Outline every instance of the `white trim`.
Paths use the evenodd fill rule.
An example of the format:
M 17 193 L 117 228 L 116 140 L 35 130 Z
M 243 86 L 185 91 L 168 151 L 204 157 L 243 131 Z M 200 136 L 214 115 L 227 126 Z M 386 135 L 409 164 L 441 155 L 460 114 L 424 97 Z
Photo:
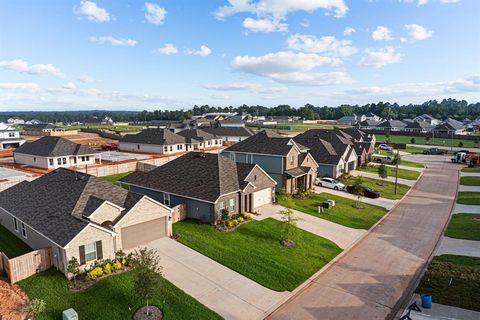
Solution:
M 102 207 L 107 204 L 112 206 L 120 210 L 120 212 L 126 209 L 124 208 L 119 206 L 107 200 L 103 200 L 105 201 L 96 209 L 94 209 L 96 210 L 89 215 L 91 216 L 83 216 L 86 218 L 90 220 L 91 220 L 100 209 Z
M 219 199 L 222 197 L 237 193 L 241 192 L 243 190 L 239 189 L 238 190 L 224 194 L 222 194 L 217 198 L 213 204 L 217 204 Z
M 245 192 L 245 191 L 250 184 L 254 189 L 257 189 L 257 187 L 250 182 L 249 181 L 245 188 L 241 190 L 241 192 Z
M 143 197 L 127 212 L 125 214 L 120 220 L 115 223 L 114 227 L 118 227 L 125 218 L 128 215 L 133 211 L 141 201 L 145 199 L 151 201 L 156 204 L 163 208 L 168 210 L 170 213 L 171 214 L 173 213 L 173 209 L 147 196 L 143 195 Z M 160 217 L 165 217 L 169 216 L 168 214 L 167 215 L 163 215 Z

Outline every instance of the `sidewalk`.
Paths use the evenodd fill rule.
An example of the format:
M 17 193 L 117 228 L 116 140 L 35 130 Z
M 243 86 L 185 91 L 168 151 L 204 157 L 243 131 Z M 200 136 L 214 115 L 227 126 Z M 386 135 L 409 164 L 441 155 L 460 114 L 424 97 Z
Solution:
M 361 176 L 374 179 L 381 180 L 377 174 L 366 172 L 355 170 L 349 172 L 351 175 L 356 176 Z M 401 179 L 399 178 L 397 183 L 402 184 L 411 187 L 415 184 L 416 180 L 411 180 Z M 391 182 L 395 183 L 395 177 L 389 177 L 383 180 Z
M 385 209 L 390 210 L 400 201 L 398 200 L 392 200 L 383 198 L 379 198 L 373 199 L 365 197 L 362 197 L 361 201 L 365 203 L 382 207 L 387 208 Z M 334 195 L 340 196 L 348 199 L 357 200 L 357 196 L 356 196 L 345 191 L 340 191 L 327 188 L 323 187 L 315 186 L 313 190 L 317 193 L 328 193 Z
M 459 190 L 458 190 L 459 192 L 466 191 L 476 192 L 480 192 L 480 186 L 471 186 L 459 185 Z
M 471 176 L 480 177 L 480 173 L 468 172 L 460 172 L 460 174 L 462 177 L 465 176 Z
M 409 305 L 414 301 L 416 301 L 417 305 L 421 308 L 422 312 L 411 311 L 410 316 L 412 320 L 476 320 L 480 319 L 480 312 L 439 304 L 433 303 L 431 309 L 422 308 L 421 303 L 421 299 L 419 294 L 415 294 L 412 299 Z M 406 314 L 406 311 L 403 313 Z
M 435 254 L 436 256 L 444 254 L 460 255 L 465 256 L 480 257 L 480 241 L 457 239 L 444 236 L 438 249 Z
M 462 213 L 467 213 L 480 214 L 480 206 L 472 205 L 465 205 L 456 203 L 454 209 L 453 214 Z

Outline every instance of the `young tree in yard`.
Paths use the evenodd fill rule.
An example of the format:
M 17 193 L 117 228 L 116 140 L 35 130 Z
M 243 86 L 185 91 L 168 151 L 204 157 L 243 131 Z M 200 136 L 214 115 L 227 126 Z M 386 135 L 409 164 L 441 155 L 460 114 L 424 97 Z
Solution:
M 458 144 L 458 148 L 459 146 L 460 148 L 464 146 L 463 142 L 461 140 Z
M 382 187 L 384 184 L 384 178 L 385 180 L 388 176 L 388 169 L 386 165 L 382 163 L 378 168 L 378 174 L 379 176 L 382 180 Z
M 430 142 L 430 137 L 428 136 L 426 137 L 425 138 L 425 139 L 428 145 L 429 140 Z
M 357 196 L 357 200 L 354 207 L 358 209 L 360 209 L 362 208 L 361 203 L 361 199 L 363 196 L 363 180 L 361 176 L 357 176 L 354 180 L 352 187 L 352 194 L 356 195 Z
M 412 143 L 410 144 L 415 144 L 416 142 L 415 138 L 412 137 L 410 141 Z
M 298 218 L 294 214 L 293 210 L 290 208 L 294 206 L 293 198 L 286 196 L 284 199 L 285 206 L 288 207 L 284 210 L 280 211 L 284 225 L 283 230 L 284 236 L 283 234 L 282 244 L 288 246 L 292 246 L 295 244 L 293 239 L 297 230 L 297 226 Z
M 140 298 L 145 299 L 147 303 L 147 315 L 150 315 L 149 304 L 149 299 L 151 299 L 159 284 L 161 275 L 162 268 L 159 263 L 160 259 L 157 253 L 153 249 L 149 249 L 145 248 L 141 248 L 135 251 L 133 255 L 132 263 L 134 279 L 134 289 Z
M 79 267 L 80 265 L 76 257 L 72 257 L 68 262 L 67 268 L 67 272 L 72 274 L 73 276 L 74 284 L 76 284 L 76 278 L 80 273 Z
M 31 303 L 27 306 L 25 311 L 29 318 L 36 319 L 38 318 L 41 313 L 45 311 L 46 306 L 45 302 L 41 299 L 36 298 L 31 301 Z
M 386 138 L 386 143 L 389 144 L 391 140 L 390 139 L 390 133 L 387 132 L 385 136 Z

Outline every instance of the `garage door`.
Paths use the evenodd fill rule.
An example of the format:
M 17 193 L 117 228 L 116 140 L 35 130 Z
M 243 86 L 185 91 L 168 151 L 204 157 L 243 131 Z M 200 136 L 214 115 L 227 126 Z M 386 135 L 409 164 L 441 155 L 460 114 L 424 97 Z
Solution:
M 355 161 L 352 161 L 348 163 L 348 171 L 356 170 L 355 169 Z
M 167 224 L 166 217 L 162 217 L 164 218 L 157 219 L 142 223 L 122 228 L 121 233 L 122 242 L 122 246 L 123 250 L 128 250 L 140 246 L 144 245 L 149 242 L 153 241 L 166 236 L 166 230 Z
M 253 197 L 253 205 L 254 209 L 258 207 L 266 204 L 270 204 L 272 201 L 272 190 L 271 188 L 267 188 L 259 191 L 254 192 Z

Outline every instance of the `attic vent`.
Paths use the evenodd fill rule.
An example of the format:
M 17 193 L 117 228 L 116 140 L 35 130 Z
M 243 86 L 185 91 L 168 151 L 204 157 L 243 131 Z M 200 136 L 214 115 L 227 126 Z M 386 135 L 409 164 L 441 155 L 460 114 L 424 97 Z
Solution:
M 196 156 L 198 158 L 205 158 L 205 154 L 203 153 L 196 153 L 195 157 Z

